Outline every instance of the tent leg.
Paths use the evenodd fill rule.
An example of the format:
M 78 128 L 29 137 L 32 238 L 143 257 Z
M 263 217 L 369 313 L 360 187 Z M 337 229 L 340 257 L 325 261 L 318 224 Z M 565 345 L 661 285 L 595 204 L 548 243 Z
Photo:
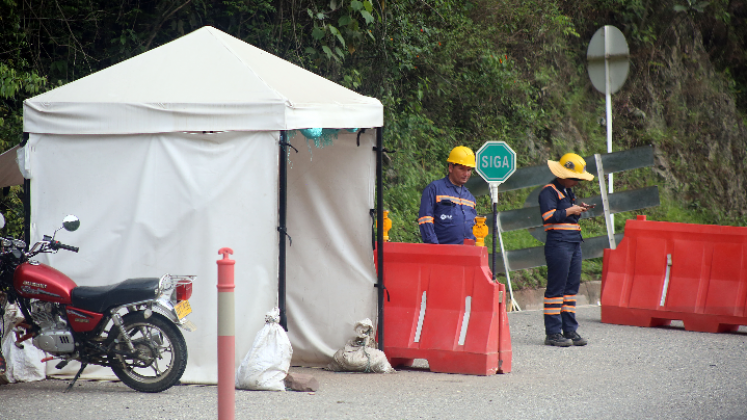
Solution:
M 278 286 L 278 305 L 280 313 L 280 324 L 286 332 L 288 331 L 286 309 L 286 241 L 287 195 L 287 135 L 286 131 L 280 131 L 279 174 L 279 224 L 278 228 L 279 234 L 279 247 Z
M 26 243 L 30 246 L 31 244 L 31 234 L 30 230 L 31 220 L 31 202 L 30 179 L 24 179 L 24 194 L 23 198 L 24 214 L 24 238 Z M 29 133 L 24 131 L 22 139 L 21 147 L 25 147 L 25 146 L 29 139 Z
M 384 223 L 383 218 L 384 214 L 383 209 L 384 205 L 383 200 L 383 179 L 382 175 L 383 153 L 383 127 L 376 128 L 376 191 L 377 201 L 376 206 L 377 210 L 376 214 L 377 218 L 377 244 L 376 248 L 377 254 L 377 271 L 378 305 L 378 328 L 377 333 L 379 350 L 384 350 L 384 275 L 384 255 L 383 248 L 384 244 L 383 237 L 383 227 Z

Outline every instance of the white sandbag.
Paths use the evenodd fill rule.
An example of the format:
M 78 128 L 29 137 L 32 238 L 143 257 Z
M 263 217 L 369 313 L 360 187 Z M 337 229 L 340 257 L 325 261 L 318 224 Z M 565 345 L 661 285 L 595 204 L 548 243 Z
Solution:
M 38 381 L 46 379 L 46 365 L 40 361 L 47 356 L 43 351 L 33 346 L 29 340 L 23 343 L 21 348 L 15 345 L 16 335 L 13 330 L 18 321 L 24 321 L 22 316 L 15 305 L 10 305 L 6 306 L 5 323 L 6 331 L 3 332 L 2 352 L 6 360 L 6 367 L 5 378 L 9 383 Z
M 354 328 L 357 336 L 347 342 L 345 346 L 334 354 L 333 361 L 324 369 L 334 371 L 367 372 L 378 373 L 391 373 L 396 371 L 391 366 L 386 357 L 384 352 L 375 348 L 375 343 L 373 339 L 374 329 L 371 320 L 367 318 L 356 323 Z
M 285 391 L 285 379 L 288 373 L 292 356 L 292 347 L 286 332 L 279 324 L 279 309 L 275 308 L 272 312 L 267 313 L 265 319 L 266 323 L 256 336 L 251 350 L 243 359 L 236 373 L 236 389 L 250 390 Z

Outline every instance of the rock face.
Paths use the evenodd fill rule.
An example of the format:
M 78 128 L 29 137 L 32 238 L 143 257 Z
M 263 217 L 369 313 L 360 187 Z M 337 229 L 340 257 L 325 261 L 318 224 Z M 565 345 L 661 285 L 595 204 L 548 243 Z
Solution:
M 616 116 L 615 136 L 620 132 L 633 147 L 636 142 L 654 144 L 657 152 L 655 172 L 664 179 L 663 187 L 676 199 L 683 202 L 690 210 L 703 210 L 716 215 L 716 223 L 719 216 L 742 217 L 747 215 L 747 189 L 745 184 L 747 155 L 747 128 L 737 108 L 735 97 L 729 84 L 718 74 L 704 46 L 701 34 L 685 21 L 665 33 L 657 46 L 649 49 L 643 58 L 634 59 L 628 88 L 615 98 Z
M 659 186 L 661 193 L 683 205 L 686 210 L 703 211 L 709 223 L 731 223 L 747 215 L 747 119 L 738 106 L 738 97 L 733 82 L 715 66 L 710 50 L 714 46 L 705 47 L 701 29 L 708 30 L 708 25 L 698 25 L 683 16 L 661 28 L 655 42 L 643 43 L 629 35 L 631 44 L 630 72 L 624 86 L 613 96 L 613 152 L 649 144 L 655 145 L 656 154 L 655 177 L 645 179 L 646 184 Z M 589 124 L 589 114 L 597 124 L 605 124 L 603 94 L 593 92 L 600 101 L 596 109 L 587 109 L 582 113 L 569 112 L 565 118 L 555 119 L 548 139 L 538 139 L 551 145 L 545 152 L 548 159 L 556 158 L 566 150 L 603 151 L 599 141 L 607 135 L 604 126 L 594 127 Z M 641 186 L 643 173 L 616 174 L 616 185 L 627 188 Z M 564 74 L 562 61 L 557 66 L 560 75 Z
M 649 170 L 615 175 L 616 189 L 638 188 L 643 185 L 658 185 L 665 201 L 674 200 L 685 210 L 700 212 L 703 217 L 693 217 L 706 223 L 737 224 L 747 216 L 747 120 L 741 92 L 732 79 L 744 78 L 721 68 L 730 62 L 719 48 L 719 40 L 726 42 L 726 35 L 713 33 L 721 27 L 703 16 L 689 17 L 683 14 L 664 22 L 657 13 L 669 13 L 673 3 L 664 1 L 665 5 L 649 4 L 651 15 L 646 23 L 656 35 L 654 39 L 643 42 L 633 26 L 619 21 L 613 24 L 624 30 L 631 48 L 630 71 L 623 87 L 613 95 L 613 152 L 649 144 L 655 145 L 656 163 L 651 177 Z M 559 105 L 559 99 L 582 94 L 572 88 L 572 83 L 579 74 L 569 70 L 575 65 L 585 69 L 585 64 L 573 56 L 560 58 L 550 66 L 555 77 L 542 82 L 543 95 L 538 96 L 538 104 L 559 115 L 548 118 L 547 137 L 538 132 L 536 138 L 528 136 L 518 141 L 528 144 L 524 149 L 541 151 L 539 157 L 524 153 L 532 161 L 557 158 L 567 150 L 604 152 L 605 126 L 604 95 L 590 89 L 582 93 L 585 98 L 566 106 Z M 747 2 L 739 1 L 733 7 L 739 6 L 742 14 L 747 6 Z M 576 83 L 589 83 L 584 73 Z M 585 48 L 589 39 L 582 36 L 581 47 Z M 583 16 L 575 15 L 575 22 L 585 22 Z M 599 102 L 590 107 L 589 98 Z M 732 60 L 735 66 L 746 61 Z M 540 67 L 542 62 L 533 62 Z

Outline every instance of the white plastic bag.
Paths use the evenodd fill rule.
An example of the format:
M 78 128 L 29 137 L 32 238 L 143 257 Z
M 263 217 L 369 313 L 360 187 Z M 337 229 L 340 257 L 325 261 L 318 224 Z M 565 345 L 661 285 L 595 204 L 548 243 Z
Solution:
M 285 385 L 284 381 L 289 369 L 292 356 L 292 347 L 286 332 L 279 324 L 279 309 L 275 308 L 271 312 L 267 313 L 265 319 L 266 323 L 256 336 L 251 350 L 243 359 L 236 373 L 236 388 L 250 390 L 285 391 Z
M 374 331 L 371 320 L 367 318 L 356 323 L 354 328 L 357 336 L 347 342 L 345 346 L 334 354 L 333 361 L 324 369 L 334 371 L 366 372 L 377 373 L 391 373 L 396 371 L 391 366 L 386 357 L 384 352 L 375 348 L 373 339 Z
M 9 383 L 38 381 L 46 379 L 46 364 L 40 361 L 47 356 L 43 351 L 33 346 L 30 340 L 25 341 L 20 348 L 15 345 L 16 336 L 14 328 L 18 321 L 22 321 L 23 318 L 15 305 L 8 305 L 6 308 L 5 321 L 4 325 L 6 329 L 3 333 L 2 352 L 6 360 L 6 367 L 5 378 Z

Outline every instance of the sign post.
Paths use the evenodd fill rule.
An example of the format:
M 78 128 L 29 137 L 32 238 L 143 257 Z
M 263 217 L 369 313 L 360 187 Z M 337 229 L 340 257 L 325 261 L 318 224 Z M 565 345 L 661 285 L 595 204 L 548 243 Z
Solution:
M 497 215 L 498 193 L 499 185 L 507 180 L 516 171 L 516 154 L 505 141 L 488 141 L 478 151 L 476 155 L 477 160 L 476 171 L 490 186 L 490 193 L 492 201 L 492 205 L 494 225 L 493 232 L 492 265 L 493 279 L 497 280 L 496 265 L 496 236 L 499 238 L 501 251 L 503 259 L 509 292 L 511 297 L 511 306 L 519 310 L 521 310 L 514 299 L 509 272 L 510 271 L 502 237 L 500 221 Z
M 611 95 L 619 90 L 626 80 L 629 69 L 629 51 L 626 39 L 620 30 L 614 26 L 606 25 L 596 31 L 589 43 L 587 51 L 588 73 L 593 86 L 600 92 L 605 94 L 606 106 L 607 153 L 612 153 L 612 118 Z M 613 194 L 613 174 L 609 173 L 608 193 Z M 612 215 L 609 220 L 613 223 L 614 218 Z M 614 234 L 614 223 L 611 230 Z M 603 178 L 601 172 L 598 177 Z

